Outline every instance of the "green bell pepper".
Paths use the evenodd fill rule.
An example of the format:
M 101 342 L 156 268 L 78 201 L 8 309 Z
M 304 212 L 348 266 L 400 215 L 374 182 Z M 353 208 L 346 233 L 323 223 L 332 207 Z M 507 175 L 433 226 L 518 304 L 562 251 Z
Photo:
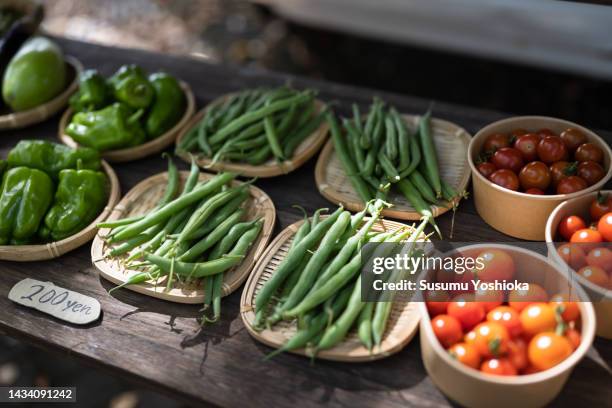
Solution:
M 9 153 L 7 158 L 8 166 L 13 167 L 24 166 L 41 170 L 45 172 L 54 179 L 57 179 L 60 171 L 64 169 L 76 168 L 78 160 L 81 162 L 83 168 L 98 170 L 100 167 L 100 160 L 99 153 L 94 149 L 86 147 L 72 148 L 65 145 L 42 140 L 21 140 Z
M 104 77 L 97 72 L 99 71 L 91 69 L 83 72 L 79 78 L 79 89 L 69 100 L 70 105 L 76 112 L 96 110 L 108 105 L 110 97 L 110 89 Z
M 109 78 L 109 82 L 113 90 L 114 96 L 117 101 L 122 102 L 131 107 L 136 109 L 147 108 L 152 103 L 154 96 L 154 91 L 153 86 L 149 83 L 143 70 L 139 67 L 135 65 L 124 65 L 111 77 Z
M 93 148 L 99 151 L 135 146 L 143 143 L 147 139 L 139 122 L 139 118 L 143 113 L 142 109 L 134 113 L 123 103 L 115 103 L 105 108 L 97 111 L 87 112 L 81 112 L 74 115 L 71 122 L 66 129 L 66 133 L 74 139 L 79 144 Z
M 172 76 L 168 74 L 159 72 L 161 73 L 155 73 L 149 76 L 149 81 L 152 85 L 155 91 L 155 99 L 145 122 L 145 128 L 147 135 L 150 139 L 158 137 L 173 127 L 181 118 L 185 110 L 186 101 L 184 93 L 180 86 L 178 81 Z
M 44 223 L 41 227 L 39 234 L 42 239 L 48 241 L 55 241 L 63 239 L 80 231 L 92 222 L 104 208 L 108 198 L 108 181 L 106 176 L 103 172 L 85 169 L 68 169 L 60 171 L 59 182 L 53 204 L 45 216 Z
M 38 230 L 39 225 L 52 201 L 54 192 L 54 184 L 50 177 L 42 171 L 25 167 L 16 167 L 7 171 L 3 178 L 0 200 L 0 245 L 10 244 L 21 244 L 28 243 Z

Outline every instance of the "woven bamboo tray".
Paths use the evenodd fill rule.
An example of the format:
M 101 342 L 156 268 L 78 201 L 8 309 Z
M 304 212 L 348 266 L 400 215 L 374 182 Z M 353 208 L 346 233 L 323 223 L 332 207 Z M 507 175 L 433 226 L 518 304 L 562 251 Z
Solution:
M 272 327 L 258 332 L 253 326 L 255 318 L 254 307 L 255 299 L 261 288 L 276 271 L 278 266 L 286 256 L 295 234 L 304 221 L 299 221 L 285 228 L 266 249 L 248 279 L 241 297 L 241 317 L 249 333 L 257 340 L 273 348 L 279 348 L 296 333 L 296 322 L 281 321 Z M 377 360 L 391 355 L 399 351 L 409 343 L 416 333 L 420 318 L 419 310 L 416 303 L 407 301 L 406 294 L 398 293 L 393 306 L 381 345 L 370 351 L 363 347 L 355 332 L 349 333 L 346 339 L 331 349 L 318 352 L 315 358 L 347 362 L 360 362 Z M 371 228 L 375 231 L 396 230 L 407 226 L 401 223 L 382 219 Z M 297 349 L 290 352 L 305 356 L 312 356 L 309 349 Z
M 328 126 L 326 122 L 323 122 L 316 131 L 304 140 L 296 149 L 292 158 L 279 163 L 274 159 L 269 160 L 263 164 L 255 166 L 245 163 L 225 161 L 218 161 L 213 164 L 211 159 L 201 154 L 194 155 L 197 164 L 202 168 L 207 170 L 236 172 L 245 177 L 260 177 L 265 178 L 278 176 L 290 173 L 301 166 L 318 152 L 325 141 L 328 133 Z M 199 123 L 204 116 L 207 110 L 212 106 L 222 103 L 234 94 L 227 94 L 213 101 L 206 107 L 197 113 L 182 130 L 177 139 L 177 146 L 188 131 Z M 187 162 L 191 163 L 191 157 L 190 153 L 177 151 L 177 155 Z M 316 100 L 317 113 L 325 106 L 322 101 Z
M 76 234 L 62 240 L 45 244 L 31 245 L 6 245 L 0 246 L 0 260 L 21 261 L 35 261 L 46 260 L 56 258 L 68 252 L 73 250 L 90 241 L 96 235 L 96 224 L 103 221 L 110 215 L 111 211 L 120 199 L 120 187 L 118 179 L 112 167 L 106 162 L 102 160 L 102 167 L 109 180 L 110 189 L 108 202 L 98 217 L 85 228 Z
M 439 119 L 432 119 L 432 131 L 440 166 L 440 176 L 459 192 L 466 190 L 470 179 L 470 169 L 466 159 L 467 151 L 471 136 L 467 131 L 453 123 Z M 315 180 L 320 193 L 326 198 L 336 204 L 341 204 L 351 211 L 361 211 L 364 205 L 352 185 L 334 151 L 333 141 L 329 140 L 320 155 L 315 168 Z M 392 208 L 383 210 L 383 216 L 407 220 L 418 220 L 422 217 L 409 203 L 404 196 L 392 190 L 389 195 L 389 201 L 393 204 Z M 420 117 L 416 115 L 403 115 L 408 128 L 413 132 L 417 129 Z M 434 218 L 450 210 L 452 206 L 440 206 L 434 205 L 432 209 Z
M 263 227 L 258 238 L 251 247 L 247 255 L 241 264 L 224 273 L 223 296 L 226 296 L 236 290 L 246 279 L 256 261 L 262 254 L 271 237 L 276 218 L 274 204 L 268 195 L 257 187 L 250 186 L 250 197 L 247 203 L 246 219 L 262 218 L 264 222 Z M 112 220 L 146 213 L 153 208 L 163 195 L 167 184 L 167 173 L 164 172 L 145 179 L 130 190 L 115 207 L 107 220 Z M 177 283 L 167 291 L 165 277 L 156 284 L 148 283 L 127 286 L 126 288 L 142 294 L 178 303 L 195 304 L 204 302 L 204 291 L 202 283 L 189 285 Z M 100 229 L 92 244 L 91 255 L 93 264 L 100 272 L 101 276 L 118 285 L 124 283 L 130 276 L 138 271 L 125 268 L 121 261 L 126 257 L 104 259 L 104 255 L 110 247 L 100 238 L 108 234 L 109 229 Z M 211 174 L 201 173 L 200 180 L 207 180 L 215 176 Z M 181 188 L 189 173 L 184 171 L 180 173 L 181 179 Z M 242 184 L 234 180 L 233 185 Z
M 65 61 L 67 68 L 67 76 L 69 84 L 67 88 L 60 94 L 51 100 L 43 104 L 29 110 L 17 112 L 12 112 L 0 115 L 0 129 L 14 129 L 26 127 L 38 123 L 42 122 L 57 113 L 67 104 L 70 97 L 78 88 L 78 80 L 79 74 L 82 70 L 82 64 L 77 60 L 70 56 L 66 56 Z
M 193 93 L 189 85 L 183 81 L 179 81 L 180 85 L 184 92 L 186 100 L 186 105 L 185 112 L 182 118 L 176 123 L 174 127 L 158 137 L 138 146 L 114 150 L 100 152 L 101 156 L 110 162 L 124 162 L 133 161 L 162 151 L 172 144 L 179 132 L 192 116 L 195 109 L 195 101 Z M 79 145 L 68 135 L 64 131 L 72 118 L 73 114 L 73 110 L 69 107 L 63 114 L 59 123 L 58 134 L 59 139 L 65 144 L 72 147 L 76 147 Z

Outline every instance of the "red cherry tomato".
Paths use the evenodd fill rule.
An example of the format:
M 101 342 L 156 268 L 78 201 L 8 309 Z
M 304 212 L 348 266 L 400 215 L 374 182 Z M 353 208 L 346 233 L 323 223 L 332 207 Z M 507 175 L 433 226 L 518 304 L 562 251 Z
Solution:
M 492 163 L 488 162 L 483 162 L 477 165 L 477 167 L 478 171 L 486 178 L 488 179 L 497 169 Z
M 487 317 L 487 321 L 496 322 L 504 326 L 508 331 L 511 337 L 516 337 L 522 333 L 522 326 L 519 317 L 519 313 L 514 309 L 508 306 L 499 306 L 488 312 Z
M 612 272 L 612 250 L 605 247 L 599 247 L 591 250 L 588 254 L 586 258 L 587 264 L 590 266 L 596 266 L 601 268 L 608 272 Z
M 605 175 L 605 171 L 603 167 L 598 163 L 591 161 L 580 162 L 577 168 L 577 175 L 585 180 L 589 186 L 593 185 L 600 181 Z
M 556 312 L 559 313 L 565 322 L 570 322 L 578 320 L 580 316 L 580 311 L 578 305 L 575 301 L 569 300 L 570 297 L 566 294 L 557 294 L 552 296 L 550 300 L 550 304 L 554 307 Z
M 514 148 L 508 147 L 497 149 L 491 158 L 491 162 L 494 164 L 497 169 L 507 169 L 511 170 L 515 173 L 518 173 L 524 165 L 524 161 L 521 152 Z
M 545 128 L 541 128 L 535 133 L 538 134 L 542 138 L 546 136 L 557 136 L 555 132 L 554 133 L 551 129 Z
M 597 228 L 602 237 L 608 242 L 612 242 L 612 211 L 603 215 L 598 221 Z
M 480 365 L 481 358 L 478 352 L 475 347 L 471 344 L 465 343 L 457 343 L 448 350 L 451 356 L 460 362 L 477 370 Z
M 508 358 L 514 367 L 518 370 L 522 370 L 526 368 L 529 363 L 527 353 L 527 345 L 525 341 L 521 338 L 515 338 L 510 341 L 508 345 Z
M 570 342 L 564 337 L 554 333 L 555 332 L 545 332 L 537 335 L 530 341 L 528 348 L 528 354 L 529 362 L 537 368 L 541 370 L 545 370 L 555 366 L 570 356 L 573 350 Z
M 526 194 L 539 195 L 544 195 L 545 193 L 545 192 L 537 188 L 530 188 L 525 191 Z
M 432 320 L 432 328 L 436 336 L 442 345 L 447 348 L 460 341 L 463 335 L 460 322 L 454 317 L 445 314 L 436 316 Z
M 426 298 L 426 305 L 430 315 L 433 317 L 441 314 L 445 314 L 450 300 L 450 297 L 446 291 L 437 290 L 427 291 Z
M 511 142 L 511 136 L 499 133 L 495 133 L 488 136 L 483 145 L 482 150 L 486 153 L 493 153 L 497 150 L 506 147 L 510 146 Z
M 520 171 L 519 176 L 519 180 L 522 188 L 526 190 L 532 188 L 536 188 L 542 190 L 546 190 L 550 184 L 551 180 L 550 172 L 548 166 L 542 162 L 536 161 L 532 161 L 524 166 Z
M 568 152 L 566 146 L 560 138 L 556 136 L 544 136 L 538 144 L 537 149 L 537 153 L 540 160 L 547 164 L 551 164 L 558 161 L 566 160 L 568 156 Z
M 517 370 L 508 358 L 494 358 L 486 360 L 482 363 L 481 367 L 481 371 L 487 374 L 505 376 L 512 376 L 517 375 Z
M 522 312 L 528 305 L 538 302 L 548 302 L 548 295 L 546 291 L 540 286 L 534 283 L 529 283 L 529 286 L 527 290 L 516 289 L 510 292 L 508 296 L 508 305 L 518 312 Z
M 581 217 L 573 215 L 563 218 L 559 224 L 558 229 L 559 234 L 564 238 L 569 241 L 574 233 L 579 230 L 586 228 L 586 224 Z
M 603 241 L 602 234 L 598 230 L 594 230 L 589 228 L 584 228 L 577 231 L 571 236 L 570 241 L 572 243 L 599 243 Z M 591 250 L 590 246 L 583 246 L 583 249 Z
M 510 336 L 506 328 L 502 324 L 495 322 L 487 321 L 477 325 L 474 329 L 474 333 L 473 343 L 479 352 L 484 357 L 496 357 L 504 354 L 507 352 Z
M 504 301 L 505 295 L 504 291 L 499 290 L 478 288 L 474 292 L 474 300 L 481 304 L 486 312 L 488 312 L 493 309 L 501 305 Z
M 599 163 L 603 163 L 603 151 L 599 147 L 592 143 L 584 143 L 578 147 L 574 155 L 575 159 L 580 162 L 587 161 L 593 161 Z
M 582 178 L 577 176 L 571 176 L 561 179 L 557 185 L 557 189 L 556 190 L 557 194 L 569 194 L 586 189 L 588 187 L 588 183 Z
M 560 137 L 570 152 L 574 151 L 582 144 L 586 143 L 587 139 L 586 135 L 577 129 L 573 128 L 568 128 L 561 133 Z
M 541 138 L 537 135 L 533 133 L 528 133 L 518 137 L 514 144 L 514 148 L 518 150 L 522 155 L 524 160 L 527 162 L 533 161 L 537 159 L 537 146 Z
M 528 131 L 524 129 L 520 128 L 516 129 L 515 128 L 512 132 L 511 130 L 511 135 L 515 138 L 517 138 L 527 133 L 528 133 Z
M 573 244 L 568 243 L 560 246 L 557 250 L 559 255 L 573 270 L 577 270 L 581 268 L 586 265 L 586 256 L 580 244 L 573 243 Z
M 575 175 L 577 170 L 577 164 L 573 163 L 570 163 L 566 161 L 559 161 L 550 165 L 549 169 L 551 176 L 552 185 L 555 187 L 557 186 L 560 180 L 572 175 Z
M 491 174 L 490 179 L 493 183 L 510 190 L 517 191 L 519 188 L 519 179 L 517 175 L 512 170 L 504 169 L 500 169 Z
M 612 194 L 603 194 L 599 192 L 596 199 L 591 203 L 589 211 L 590 212 L 591 220 L 595 222 L 599 220 L 603 215 L 607 213 L 612 212 Z
M 476 259 L 481 261 L 474 272 L 477 278 L 485 282 L 492 282 L 506 280 L 510 280 L 514 277 L 515 271 L 515 266 L 513 258 L 505 251 L 498 249 L 489 249 L 479 253 Z
M 462 294 L 456 297 L 449 303 L 447 311 L 448 315 L 455 317 L 459 320 L 464 331 L 468 331 L 471 329 L 483 320 L 485 316 L 485 311 L 483 305 L 473 300 L 473 298 Z
M 610 288 L 610 279 L 608 275 L 605 270 L 599 267 L 595 266 L 586 266 L 577 271 L 578 274 L 592 283 L 601 287 L 606 288 Z
M 567 329 L 564 335 L 568 340 L 571 344 L 574 351 L 575 350 L 580 346 L 581 340 L 581 333 L 574 329 L 569 328 L 571 329 Z

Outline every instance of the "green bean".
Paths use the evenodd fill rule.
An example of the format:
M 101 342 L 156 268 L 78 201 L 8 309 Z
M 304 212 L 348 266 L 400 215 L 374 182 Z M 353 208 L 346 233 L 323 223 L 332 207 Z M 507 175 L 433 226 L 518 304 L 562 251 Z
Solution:
M 288 137 L 284 143 L 284 149 L 283 151 L 286 158 L 292 157 L 295 150 L 304 140 L 319 128 L 321 124 L 325 119 L 326 110 L 324 110 L 310 121 L 303 125 L 296 127 L 296 130 L 291 133 Z
M 204 318 L 204 321 L 210 323 L 214 323 L 218 321 L 220 317 L 221 307 L 222 288 L 223 282 L 223 273 L 218 273 L 212 277 L 212 292 L 213 318 Z M 210 277 L 208 278 L 210 282 Z
M 272 151 L 277 160 L 282 161 L 284 157 L 279 141 L 277 132 L 274 126 L 271 116 L 265 116 L 264 121 L 265 133 L 269 144 Z
M 284 115 L 278 126 L 276 130 L 278 134 L 280 139 L 285 138 L 286 134 L 290 128 L 290 127 L 295 119 L 297 114 L 297 109 L 298 105 L 292 104 Z
M 163 226 L 164 225 L 155 225 L 148 228 L 147 230 L 140 234 L 131 238 L 117 246 L 113 248 L 109 251 L 108 256 L 115 257 L 126 253 L 140 245 L 148 241 L 156 235 Z
M 271 146 L 268 144 L 263 146 L 257 150 L 251 155 L 247 158 L 247 162 L 252 165 L 259 165 L 267 161 L 270 156 L 272 152 Z
M 360 142 L 360 146 L 364 149 L 369 149 L 372 143 L 371 136 L 374 132 L 374 128 L 377 115 L 377 110 L 376 108 L 377 104 L 377 100 L 375 100 L 371 107 L 367 117 L 363 132 L 361 134 Z
M 189 239 L 197 239 L 201 238 L 210 232 L 222 222 L 245 202 L 249 195 L 249 191 L 246 190 L 234 198 L 221 208 L 217 209 L 209 219 L 209 221 L 200 227 L 190 235 Z
M 307 106 L 301 113 L 295 125 L 294 129 L 299 129 L 303 127 L 312 121 L 315 110 L 317 108 L 317 104 L 315 101 L 311 101 Z M 317 114 L 320 115 L 324 109 L 323 109 Z
M 419 125 L 419 132 L 421 147 L 425 165 L 427 169 L 427 173 L 431 182 L 437 198 L 442 197 L 442 191 L 438 164 L 438 160 L 436 150 L 431 132 L 431 126 L 430 122 L 431 118 L 431 112 L 429 109 L 421 119 Z
M 211 137 L 210 142 L 213 143 L 224 140 L 234 132 L 242 127 L 258 120 L 264 119 L 266 117 L 271 114 L 287 108 L 294 103 L 302 103 L 310 98 L 311 92 L 305 92 L 294 96 L 271 103 L 259 109 L 245 113 L 245 114 L 229 123 L 215 133 L 215 135 Z
M 227 106 L 225 110 L 224 108 L 225 114 L 221 118 L 220 122 L 218 125 L 219 127 L 223 127 L 239 116 L 245 101 L 246 97 L 244 92 L 243 92 L 230 96 L 230 100 Z
M 128 225 L 144 218 L 146 216 L 142 215 L 137 215 L 139 216 L 135 216 L 118 219 L 119 220 L 106 221 L 96 224 L 97 229 L 98 228 L 114 228 Z
M 272 296 L 293 270 L 294 270 L 304 257 L 306 252 L 319 241 L 329 228 L 332 226 L 343 211 L 342 206 L 332 214 L 321 222 L 314 228 L 298 243 L 293 251 L 289 252 L 285 258 L 277 268 L 275 272 L 260 290 L 255 300 L 256 312 L 264 309 Z M 260 323 L 256 318 L 255 326 L 258 327 Z
M 176 194 L 178 190 L 179 184 L 179 176 L 177 168 L 175 164 L 174 164 L 170 155 L 166 153 L 162 153 L 162 157 L 166 156 L 168 160 L 168 167 L 167 176 L 168 182 L 164 194 L 161 199 L 157 204 L 156 209 L 168 203 L 173 199 Z
M 381 150 L 377 155 L 378 163 L 381 167 L 381 168 L 389 179 L 393 183 L 400 181 L 400 176 L 393 164 Z
M 415 210 L 428 220 L 428 221 L 436 231 L 440 237 L 442 236 L 440 231 L 434 219 L 431 209 L 428 205 L 424 200 L 419 192 L 413 184 L 407 179 L 403 179 L 396 183 L 398 188 L 405 197 L 408 200 Z
M 291 245 L 289 250 L 294 249 L 297 245 L 311 230 L 311 223 L 308 217 L 306 212 L 303 208 L 298 206 L 293 207 L 301 208 L 304 214 L 304 218 L 302 224 L 298 229 L 295 234 Z
M 406 168 L 401 171 L 400 176 L 403 178 L 407 177 L 410 173 L 420 165 L 422 160 L 421 149 L 419 142 L 417 138 L 418 135 L 412 135 L 409 140 L 410 148 L 410 165 Z
M 220 240 L 211 251 L 209 255 L 208 260 L 218 259 L 219 258 L 230 250 L 231 247 L 238 241 L 241 236 L 253 227 L 253 225 L 260 221 L 257 219 L 251 221 L 235 224 L 221 241 Z
M 267 144 L 268 140 L 265 133 L 250 139 L 234 142 L 232 145 L 232 147 L 241 151 L 254 148 L 255 147 L 259 147 Z
M 385 125 L 384 120 L 384 110 L 383 112 L 384 104 L 380 101 L 376 106 L 376 122 L 373 130 L 372 139 L 372 143 L 374 151 L 378 151 L 381 146 L 383 142 L 384 129 Z
M 374 172 L 376 164 L 376 154 L 374 150 L 370 149 L 367 154 L 366 157 L 364 168 L 362 172 L 363 176 L 371 176 Z
M 369 189 L 367 185 L 359 176 L 349 155 L 343 140 L 336 120 L 332 113 L 328 113 L 327 119 L 330 126 L 332 138 L 335 150 L 344 168 L 351 183 L 364 203 L 367 202 L 371 197 Z
M 322 212 L 327 212 L 328 210 L 328 208 L 320 208 L 316 210 L 312 217 L 311 226 L 311 230 L 315 228 L 320 222 L 321 221 L 321 217 L 320 216 Z
M 189 193 L 175 199 L 159 209 L 149 214 L 141 220 L 131 224 L 125 229 L 113 237 L 114 240 L 119 241 L 128 239 L 136 235 L 151 226 L 159 223 L 168 218 L 174 214 L 207 196 L 228 182 L 235 178 L 236 174 L 227 172 L 229 173 L 220 173 L 211 179 L 205 184 L 195 189 Z
M 190 151 L 197 143 L 197 127 L 194 126 L 193 128 L 189 129 L 177 144 L 176 149 L 179 151 Z
M 449 202 L 453 202 L 454 200 L 460 196 L 452 186 L 443 179 L 441 179 L 442 190 L 443 196 L 444 199 Z
M 197 126 L 197 141 L 198 145 L 203 152 L 208 156 L 212 156 L 212 150 L 210 145 L 207 139 L 207 135 L 208 136 L 206 127 L 210 122 L 211 116 L 218 110 L 218 106 L 214 105 L 208 108 L 203 118 Z
M 396 131 L 395 124 L 391 116 L 387 115 L 384 120 L 385 125 L 386 137 L 385 143 L 386 151 L 386 155 L 392 163 L 397 159 L 398 153 L 398 137 Z
M 358 318 L 357 329 L 358 327 L 358 336 L 363 345 L 369 350 L 373 349 L 372 348 L 372 320 L 375 303 L 371 302 L 367 302 L 363 308 Z
M 363 131 L 362 120 L 359 108 L 360 107 L 356 104 L 352 104 L 353 120 L 354 125 L 356 130 L 360 131 L 359 132 Z
M 361 173 L 365 170 L 365 154 L 361 147 L 359 142 L 360 138 L 359 132 L 352 126 L 349 120 L 345 119 L 343 122 L 344 127 L 347 131 L 348 135 L 347 136 L 349 146 L 353 154 L 352 156 L 356 163 L 358 171 Z
M 184 262 L 189 262 L 194 261 L 208 249 L 212 247 L 225 236 L 229 232 L 231 228 L 235 226 L 244 214 L 245 210 L 241 209 L 236 210 L 236 211 L 220 224 L 209 234 L 199 241 L 177 259 Z
M 214 282 L 215 275 L 211 275 L 204 278 L 204 309 L 205 309 L 209 308 L 212 303 Z M 206 318 L 203 318 L 204 323 L 206 320 Z
M 394 108 L 391 111 L 391 117 L 394 123 L 397 135 L 398 142 L 399 158 L 399 162 L 398 169 L 400 173 L 410 165 L 410 141 L 408 133 L 403 119 Z
M 415 169 L 409 176 L 410 180 L 419 192 L 423 198 L 433 204 L 435 204 L 437 200 L 436 199 L 435 194 L 432 189 L 418 169 Z

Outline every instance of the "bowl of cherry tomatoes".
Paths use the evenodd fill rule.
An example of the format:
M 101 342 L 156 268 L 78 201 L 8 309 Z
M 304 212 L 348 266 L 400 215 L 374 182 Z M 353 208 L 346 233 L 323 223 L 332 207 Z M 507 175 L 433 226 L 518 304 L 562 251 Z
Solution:
M 612 151 L 607 143 L 592 131 L 572 122 L 554 118 L 537 116 L 522 116 L 497 121 L 481 129 L 472 139 L 468 151 L 468 161 L 472 171 L 475 205 L 480 216 L 492 227 L 508 235 L 527 240 L 544 240 L 545 223 L 553 209 L 563 201 L 601 189 L 612 176 Z
M 478 271 L 478 279 L 489 282 L 501 279 L 529 282 L 529 287 L 504 290 L 466 291 L 432 290 L 424 294 L 425 301 L 418 304 L 422 317 L 420 323 L 420 341 L 423 363 L 431 379 L 448 397 L 462 405 L 472 407 L 537 407 L 546 405 L 556 397 L 569 377 L 573 368 L 585 355 L 594 338 L 595 322 L 593 307 L 581 287 L 573 284 L 559 266 L 538 253 L 522 248 L 499 244 L 477 244 L 456 249 L 464 256 L 479 257 L 486 260 L 484 268 Z M 428 280 L 448 281 L 448 277 L 440 279 L 440 271 L 427 271 Z M 456 282 L 466 280 L 466 275 L 450 274 Z
M 558 206 L 550 215 L 546 228 L 546 239 L 549 251 L 549 257 L 571 273 L 572 277 L 580 283 L 593 303 L 596 315 L 596 335 L 612 340 L 612 190 L 606 190 L 592 193 L 566 201 Z

